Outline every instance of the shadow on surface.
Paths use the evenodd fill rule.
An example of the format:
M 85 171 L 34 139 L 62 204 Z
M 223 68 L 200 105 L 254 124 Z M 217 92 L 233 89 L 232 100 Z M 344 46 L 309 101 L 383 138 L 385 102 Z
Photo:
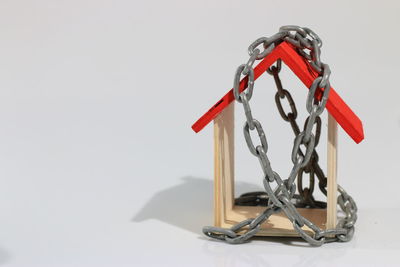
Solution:
M 185 176 L 180 179 L 181 183 L 172 187 L 159 191 L 142 207 L 138 213 L 134 215 L 132 221 L 138 223 L 151 219 L 155 219 L 191 232 L 198 234 L 200 239 L 212 241 L 210 244 L 216 244 L 221 242 L 206 238 L 202 233 L 203 226 L 213 224 L 213 181 L 208 179 L 201 178 L 190 176 Z M 254 237 L 251 241 L 264 241 L 274 243 L 281 243 L 295 247 L 312 247 L 300 238 L 296 237 Z M 236 196 L 245 192 L 261 190 L 259 187 L 249 183 L 239 181 L 235 181 L 235 188 Z M 258 246 L 259 242 L 251 242 L 247 245 Z M 1 250 L 0 253 L 0 264 L 2 263 L 1 258 Z
M 151 198 L 132 219 L 135 222 L 141 222 L 150 219 L 156 219 L 161 221 L 201 235 L 202 226 L 213 224 L 213 181 L 207 179 L 189 176 L 181 177 L 182 184 L 177 185 L 160 191 Z M 258 188 L 251 184 L 242 182 L 235 182 L 235 189 L 238 193 L 257 190 Z
M 0 265 L 4 265 L 7 264 L 10 259 L 10 256 L 4 249 L 0 248 Z

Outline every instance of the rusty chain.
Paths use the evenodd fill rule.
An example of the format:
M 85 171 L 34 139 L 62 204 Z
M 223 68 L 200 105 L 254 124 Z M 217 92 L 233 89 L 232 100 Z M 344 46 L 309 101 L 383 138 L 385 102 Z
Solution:
M 203 227 L 203 233 L 209 237 L 225 241 L 232 244 L 244 243 L 260 230 L 261 224 L 267 220 L 272 214 L 283 212 L 291 222 L 294 228 L 301 237 L 313 246 L 319 246 L 326 242 L 341 241 L 349 241 L 354 233 L 354 225 L 357 219 L 357 205 L 342 187 L 338 186 L 338 204 L 345 214 L 344 218 L 340 219 L 335 229 L 323 230 L 301 215 L 293 202 L 297 200 L 297 204 L 306 207 L 324 207 L 325 203 L 314 200 L 313 195 L 315 174 L 319 180 L 319 187 L 326 196 L 326 178 L 318 163 L 318 155 L 315 149 L 318 144 L 321 128 L 321 121 L 320 116 L 324 110 L 329 96 L 330 88 L 329 78 L 331 73 L 329 66 L 321 61 L 320 57 L 322 41 L 310 28 L 289 25 L 281 27 L 278 33 L 268 38 L 262 37 L 256 40 L 250 45 L 248 50 L 250 57 L 247 63 L 239 66 L 235 74 L 233 90 L 235 99 L 243 105 L 246 119 L 243 129 L 246 143 L 251 153 L 258 158 L 264 174 L 263 180 L 265 192 L 250 193 L 243 196 L 242 204 L 257 202 L 267 208 L 256 217 L 245 220 L 228 229 L 214 226 Z M 293 166 L 287 179 L 283 180 L 272 168 L 267 154 L 268 144 L 266 136 L 260 122 L 253 117 L 249 102 L 252 97 L 254 85 L 254 73 L 253 64 L 267 56 L 278 44 L 284 41 L 292 44 L 300 55 L 307 61 L 313 70 L 319 74 L 312 83 L 307 96 L 306 107 L 309 115 L 305 122 L 303 131 L 301 131 L 296 121 L 297 111 L 295 104 L 289 92 L 283 88 L 278 74 L 281 68 L 281 61 L 278 61 L 276 66 L 271 67 L 268 71 L 274 78 L 277 88 L 277 92 L 275 98 L 278 110 L 284 120 L 289 122 L 296 136 L 291 155 Z M 242 92 L 238 91 L 241 75 L 248 76 L 247 89 Z M 308 188 L 302 188 L 302 173 L 310 173 L 310 184 Z M 255 145 L 249 132 L 256 130 L 260 140 L 260 145 Z M 285 113 L 281 101 L 286 98 L 291 109 L 290 113 Z M 310 236 L 302 227 L 306 226 L 314 233 Z M 297 176 L 299 195 L 295 194 L 296 190 L 295 180 Z M 322 95 L 318 101 L 317 95 Z M 305 151 L 300 148 L 304 145 Z

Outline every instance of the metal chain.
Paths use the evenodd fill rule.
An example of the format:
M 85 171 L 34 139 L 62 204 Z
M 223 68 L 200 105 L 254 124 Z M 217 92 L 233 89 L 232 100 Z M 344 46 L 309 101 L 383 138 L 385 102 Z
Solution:
M 280 28 L 278 33 L 268 38 L 264 37 L 259 38 L 250 45 L 248 50 L 250 57 L 247 63 L 239 66 L 235 74 L 233 91 L 236 101 L 243 104 L 246 118 L 243 130 L 247 146 L 252 154 L 258 158 L 264 175 L 263 183 L 267 196 L 266 202 L 267 206 L 263 212 L 255 218 L 245 220 L 228 229 L 211 226 L 203 227 L 203 233 L 207 236 L 234 244 L 243 243 L 252 237 L 260 230 L 261 224 L 267 220 L 272 214 L 283 212 L 291 222 L 294 228 L 302 238 L 312 245 L 319 246 L 326 242 L 339 241 L 349 241 L 354 233 L 354 225 L 357 219 L 357 207 L 353 199 L 338 185 L 338 204 L 346 215 L 339 222 L 335 229 L 322 230 L 300 214 L 291 200 L 298 198 L 294 195 L 296 191 L 295 178 L 302 172 L 310 172 L 310 177 L 316 175 L 320 181 L 319 187 L 325 189 L 326 183 L 325 176 L 318 163 L 318 156 L 314 149 L 318 143 L 321 123 L 319 117 L 324 110 L 329 96 L 330 88 L 329 78 L 330 74 L 329 66 L 320 60 L 320 49 L 322 42 L 318 35 L 308 28 L 296 26 L 285 26 Z M 287 90 L 283 89 L 279 79 L 274 76 L 278 89 L 276 98 L 277 102 L 286 97 L 292 110 L 286 115 L 281 105 L 277 107 L 281 116 L 290 123 L 296 135 L 291 156 L 293 166 L 287 179 L 283 180 L 272 168 L 267 154 L 268 144 L 266 136 L 260 122 L 253 117 L 249 102 L 251 100 L 254 86 L 254 72 L 253 65 L 256 60 L 261 60 L 271 52 L 277 45 L 284 41 L 291 43 L 297 51 L 319 75 L 314 80 L 309 90 L 306 103 L 306 108 L 309 114 L 302 132 L 296 123 L 297 111 L 292 98 Z M 247 76 L 247 89 L 242 92 L 238 91 L 241 75 Z M 257 131 L 260 143 L 255 146 L 249 131 Z M 310 235 L 301 227 L 306 226 L 314 233 Z M 280 70 L 282 62 L 278 62 L 275 70 Z M 306 194 L 303 189 L 303 195 L 311 193 L 311 183 Z M 263 46 L 262 51 L 257 47 Z M 316 126 L 315 136 L 313 130 Z M 305 151 L 301 150 L 303 145 Z M 273 68 L 268 71 L 273 72 Z
M 316 201 L 313 196 L 315 177 L 316 175 L 318 177 L 320 188 L 323 188 L 322 192 L 326 195 L 326 177 L 318 163 L 319 157 L 315 147 L 318 145 L 321 132 L 321 119 L 318 115 L 315 121 L 316 125 L 315 138 L 315 146 L 313 154 L 308 165 L 300 170 L 297 177 L 297 183 L 299 194 L 295 194 L 293 198 L 296 200 L 294 204 L 296 208 L 303 208 L 307 207 L 312 208 L 326 208 L 326 202 Z M 279 112 L 284 121 L 289 121 L 295 135 L 296 137 L 300 132 L 299 127 L 296 121 L 297 115 L 297 109 L 290 92 L 283 88 L 279 73 L 281 69 L 281 62 L 279 59 L 276 66 L 273 66 L 266 71 L 274 77 L 274 78 L 277 89 L 275 96 L 275 101 Z M 251 192 L 242 195 L 238 198 L 235 199 L 235 204 L 245 206 L 266 206 L 265 204 L 268 197 L 266 192 Z M 309 187 L 303 188 L 303 173 L 309 173 Z M 290 107 L 290 112 L 286 113 L 283 107 L 282 100 L 286 98 Z M 305 121 L 304 129 L 308 125 L 308 120 Z M 315 165 L 319 165 L 315 168 L 313 166 Z
M 297 207 L 324 208 L 326 207 L 326 203 L 320 201 L 316 201 L 313 197 L 315 174 L 313 165 L 319 165 L 318 161 L 319 157 L 316 151 L 316 148 L 319 142 L 321 131 L 321 118 L 317 116 L 314 123 L 316 124 L 315 137 L 315 147 L 310 161 L 307 165 L 299 171 L 297 178 L 299 195 L 298 200 L 295 205 Z M 277 65 L 270 68 L 267 72 L 273 76 L 274 78 L 277 89 L 275 100 L 277 107 L 282 119 L 289 122 L 296 137 L 300 132 L 299 127 L 296 121 L 297 117 L 297 109 L 290 92 L 283 88 L 279 73 L 281 69 L 281 61 L 278 61 Z M 310 178 L 309 183 L 309 187 L 303 188 L 303 173 L 308 173 Z M 282 100 L 286 98 L 291 109 L 287 114 L 283 109 Z M 326 178 L 322 171 L 323 176 L 317 176 L 321 185 L 321 183 L 326 184 Z M 314 125 L 309 124 L 307 119 L 304 125 L 304 130 L 309 127 Z M 324 192 L 326 196 L 326 190 Z

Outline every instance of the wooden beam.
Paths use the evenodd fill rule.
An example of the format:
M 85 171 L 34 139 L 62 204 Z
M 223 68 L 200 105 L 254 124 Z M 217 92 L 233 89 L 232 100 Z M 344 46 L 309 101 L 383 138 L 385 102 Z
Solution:
M 233 209 L 234 201 L 234 125 L 234 101 L 224 110 L 221 113 L 214 121 L 214 222 L 216 226 L 222 226 L 226 217 L 226 212 Z
M 328 132 L 327 155 L 327 209 L 327 218 L 326 229 L 332 229 L 336 228 L 337 214 L 337 155 L 338 133 L 338 125 L 335 119 L 328 113 Z

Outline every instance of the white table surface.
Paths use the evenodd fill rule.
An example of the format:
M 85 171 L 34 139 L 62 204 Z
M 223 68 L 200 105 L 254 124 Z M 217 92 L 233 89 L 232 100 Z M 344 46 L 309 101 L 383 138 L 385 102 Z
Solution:
M 287 1 L 110 1 L 78 0 L 66 1 L 0 1 L 0 265 L 9 266 L 348 266 L 399 266 L 400 234 L 399 152 L 400 148 L 399 65 L 399 1 L 298 1 L 294 3 Z M 354 239 L 348 243 L 335 243 L 313 248 L 297 239 L 268 238 L 241 245 L 230 245 L 209 240 L 201 234 L 201 227 L 212 223 L 212 182 L 213 172 L 212 126 L 195 135 L 190 125 L 231 87 L 235 67 L 247 61 L 247 46 L 258 37 L 273 35 L 284 24 L 296 24 L 313 28 L 323 38 L 322 60 L 331 65 L 333 86 L 363 120 L 366 139 L 357 146 L 340 130 L 339 181 L 359 204 L 359 216 Z M 266 76 L 255 84 L 254 113 L 262 122 L 269 138 L 271 159 L 274 168 L 284 175 L 290 166 L 290 149 L 293 137 L 289 127 L 280 120 L 273 102 L 273 80 Z M 237 193 L 262 187 L 260 170 L 256 160 L 250 156 L 238 128 L 237 143 Z M 306 90 L 286 68 L 282 72 L 284 84 L 294 95 L 303 121 Z M 325 159 L 325 147 L 320 145 L 321 162 Z M 242 124 L 243 116 L 238 108 L 238 124 Z

